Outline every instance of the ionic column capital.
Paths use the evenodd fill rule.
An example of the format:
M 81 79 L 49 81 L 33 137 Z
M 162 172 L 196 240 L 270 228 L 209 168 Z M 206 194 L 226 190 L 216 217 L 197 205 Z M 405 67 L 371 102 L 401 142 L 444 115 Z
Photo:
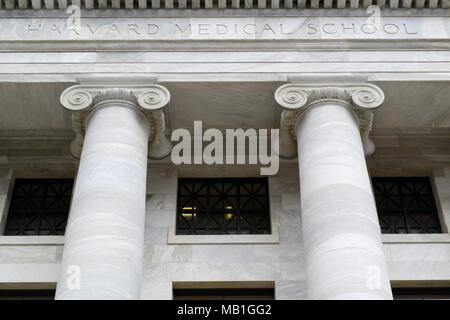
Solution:
M 373 110 L 380 107 L 384 101 L 384 92 L 378 87 L 371 84 L 347 85 L 324 85 L 286 84 L 279 87 L 275 93 L 275 99 L 282 109 L 280 128 L 280 155 L 287 158 L 294 158 L 297 154 L 297 148 L 295 128 L 297 122 L 306 111 L 315 106 L 327 103 L 339 103 L 351 108 L 359 118 L 360 129 L 365 155 L 370 156 L 375 151 L 375 146 L 369 137 L 369 133 L 372 127 L 373 115 Z
M 60 101 L 63 107 L 68 110 L 73 112 L 72 117 L 72 123 L 76 136 L 71 145 L 71 152 L 74 157 L 80 158 L 86 127 L 86 120 L 90 114 L 97 109 L 113 103 L 122 103 L 134 108 L 145 115 L 149 122 L 150 127 L 149 148 L 149 158 L 162 159 L 169 154 L 172 146 L 170 141 L 165 134 L 165 118 L 162 109 L 170 102 L 170 93 L 165 87 L 155 84 L 139 86 L 91 85 L 75 85 L 64 90 L 60 97 Z
M 155 84 L 142 86 L 121 86 L 105 85 L 101 86 L 91 85 L 77 85 L 67 88 L 61 95 L 60 100 L 62 105 L 67 109 L 71 111 L 83 111 L 88 110 L 102 102 L 118 100 L 119 101 L 127 101 L 133 104 L 140 109 L 144 111 L 154 111 L 159 110 L 166 106 L 170 100 L 170 93 L 165 87 Z

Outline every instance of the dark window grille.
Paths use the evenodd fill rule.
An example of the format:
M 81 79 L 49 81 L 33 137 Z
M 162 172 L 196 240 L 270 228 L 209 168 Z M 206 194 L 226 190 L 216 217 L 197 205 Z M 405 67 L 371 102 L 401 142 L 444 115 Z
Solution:
M 426 287 L 424 288 L 392 288 L 393 296 L 394 300 L 450 300 L 450 288 L 446 287 Z
M 229 178 L 189 179 L 185 178 L 178 181 L 177 217 L 176 230 L 177 234 L 271 234 L 268 189 L 268 183 L 266 178 Z
M 5 228 L 4 235 L 64 235 L 70 204 L 73 186 L 73 179 L 16 179 Z
M 383 233 L 395 234 L 406 233 L 440 233 L 442 232 L 430 182 L 427 177 L 407 178 L 396 178 L 373 178 L 372 181 L 380 225 Z
M 256 288 L 252 289 L 240 288 L 234 289 L 173 289 L 174 300 L 274 300 L 274 288 Z
M 55 294 L 55 290 L 47 289 L 49 290 L 0 290 L 0 300 L 54 300 Z

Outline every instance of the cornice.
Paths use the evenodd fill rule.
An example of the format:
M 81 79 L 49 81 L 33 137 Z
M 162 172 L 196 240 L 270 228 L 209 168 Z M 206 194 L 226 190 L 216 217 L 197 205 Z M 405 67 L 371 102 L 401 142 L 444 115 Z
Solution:
M 96 109 L 115 101 L 123 103 L 135 108 L 139 111 L 143 113 L 148 120 L 151 130 L 149 140 L 149 157 L 155 159 L 160 159 L 166 157 L 171 151 L 172 146 L 170 140 L 166 137 L 165 132 L 166 127 L 164 114 L 162 110 L 170 101 L 170 93 L 165 87 L 155 84 L 150 85 L 138 86 L 96 85 L 76 85 L 68 88 L 60 95 L 60 101 L 63 107 L 68 110 L 73 112 L 72 117 L 72 125 L 76 136 L 71 145 L 71 152 L 74 157 L 79 158 L 81 154 L 82 147 L 85 134 L 86 121 L 90 113 L 95 112 Z
M 359 120 L 360 132 L 366 157 L 372 155 L 375 150 L 374 144 L 369 137 L 370 130 L 372 129 L 373 115 L 373 111 L 381 106 L 384 101 L 384 94 L 382 90 L 376 86 L 371 84 L 345 85 L 314 85 L 292 84 L 285 84 L 277 89 L 275 93 L 275 101 L 283 108 L 280 121 L 280 156 L 287 158 L 294 158 L 297 154 L 297 148 L 295 127 L 298 121 L 305 112 L 316 105 L 328 102 L 333 102 L 342 104 L 352 109 L 355 113 Z
M 380 8 L 399 9 L 432 9 L 449 8 L 450 4 L 449 0 L 432 0 L 428 1 L 422 0 L 405 0 L 401 1 L 395 0 L 388 1 L 384 0 L 371 1 L 361 0 L 313 0 L 309 1 L 303 0 L 271 0 L 267 1 L 245 0 L 244 2 L 237 0 L 194 0 L 190 1 L 184 0 L 140 0 L 136 1 L 132 0 L 67 0 L 4 0 L 1 7 L 10 10 L 17 9 L 21 10 L 26 9 L 56 9 L 65 10 L 71 5 L 77 5 L 83 9 L 91 10 L 94 9 L 102 10 L 113 9 L 117 10 L 124 9 L 140 9 L 155 10 L 159 9 L 178 10 L 195 9 L 199 10 L 218 9 L 270 9 L 274 10 L 281 9 L 314 9 L 318 10 L 329 9 L 351 9 L 366 8 L 372 4 L 377 4 Z
M 152 40 L 151 45 L 147 42 L 127 40 L 112 40 L 107 42 L 103 42 L 88 40 L 81 40 L 76 42 L 68 41 L 0 41 L 0 52 L 60 52 L 115 51 L 157 52 L 161 51 L 180 52 L 236 52 L 261 51 L 300 51 L 309 52 L 324 51 L 347 52 L 350 50 L 379 51 L 411 51 L 415 50 L 426 51 L 446 51 L 450 50 L 450 41 L 448 40 L 393 40 L 367 40 L 367 39 L 339 41 L 333 40 L 315 41 L 317 40 L 279 40 L 275 41 L 245 40 L 235 40 L 231 41 L 225 40 L 216 41 L 192 40 L 187 40 L 171 42 L 161 40 Z

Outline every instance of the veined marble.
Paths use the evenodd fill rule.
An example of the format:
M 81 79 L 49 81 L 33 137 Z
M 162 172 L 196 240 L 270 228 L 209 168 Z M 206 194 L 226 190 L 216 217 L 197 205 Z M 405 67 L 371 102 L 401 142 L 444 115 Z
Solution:
M 0 237 L 0 288 L 54 288 L 59 280 L 57 297 L 171 299 L 173 286 L 180 282 L 249 284 L 274 283 L 276 299 L 337 298 L 390 298 L 389 287 L 423 284 L 448 285 L 450 278 L 450 142 L 448 103 L 450 96 L 449 0 L 377 1 L 379 17 L 366 10 L 371 1 L 353 0 L 189 1 L 145 1 L 91 0 L 71 2 L 82 6 L 80 25 L 75 18 L 76 6 L 65 12 L 70 1 L 4 0 L 0 13 L 0 232 L 4 226 L 15 178 L 73 177 L 78 173 L 67 237 Z M 174 166 L 169 158 L 162 159 L 170 148 L 165 135 L 175 128 L 191 129 L 195 120 L 202 120 L 205 128 L 279 128 L 282 123 L 284 156 L 278 175 L 268 177 L 273 235 L 219 236 L 175 236 L 178 177 L 253 177 L 260 173 L 252 166 Z M 444 234 L 435 235 L 380 235 L 368 175 L 431 176 Z M 92 291 L 78 294 L 65 290 L 67 267 L 81 265 Z M 288 110 L 281 111 L 273 97 L 275 90 L 286 83 L 302 88 L 282 97 Z M 368 291 L 363 281 L 378 267 L 382 286 Z M 61 93 L 76 85 L 76 93 L 62 100 L 77 116 L 59 106 Z M 370 95 L 377 86 L 385 96 L 383 109 L 371 110 L 381 102 Z M 142 96 L 149 87 L 162 89 L 166 99 L 158 100 L 153 93 Z M 353 95 L 354 84 L 364 87 L 361 93 Z M 309 105 L 324 99 L 328 101 L 321 107 Z M 162 111 L 157 101 L 167 102 L 171 100 Z M 310 91 L 327 83 L 326 89 Z M 304 97 L 305 106 L 295 110 Z
M 245 280 L 275 280 L 275 293 L 277 299 L 307 299 L 302 233 L 299 207 L 292 209 L 289 202 L 282 202 L 282 192 L 275 188 L 271 192 L 272 213 L 280 225 L 280 244 L 254 244 L 236 245 L 236 250 L 243 248 L 242 252 L 237 252 L 233 263 L 228 263 L 225 256 L 220 254 L 222 248 L 227 246 L 229 255 L 233 253 L 233 245 L 208 244 L 208 251 L 200 252 L 194 257 L 193 250 L 196 245 L 171 245 L 167 243 L 167 235 L 169 228 L 165 226 L 154 226 L 153 204 L 147 201 L 143 268 L 141 287 L 141 299 L 172 299 L 172 281 L 234 281 L 233 273 L 248 270 L 240 279 Z M 448 273 L 450 260 L 450 239 L 429 238 L 431 242 L 426 242 L 426 235 L 416 238 L 415 242 L 409 242 L 407 235 L 392 235 L 383 246 L 388 264 L 388 272 L 391 280 L 398 284 L 414 281 L 431 281 L 438 283 L 450 278 Z M 5 259 L 0 264 L 0 288 L 26 283 L 30 287 L 44 284 L 53 288 L 58 280 L 63 247 L 61 241 L 57 240 L 50 246 L 52 240 L 47 237 L 45 245 L 30 245 L 23 242 L 3 242 L 4 237 L 0 237 L 0 258 Z M 298 178 L 298 169 L 296 164 L 282 164 L 278 175 L 270 178 L 270 183 L 280 185 L 294 183 Z M 147 179 L 175 179 L 178 175 L 178 167 L 163 164 L 150 166 Z M 174 194 L 159 192 L 156 187 L 154 193 L 147 195 L 150 199 L 155 196 L 160 204 L 161 198 Z M 173 217 L 175 213 L 175 207 L 162 207 L 158 213 Z M 279 219 L 285 210 L 298 217 L 298 221 Z M 239 259 L 243 252 L 249 254 L 251 258 Z M 444 170 L 437 172 L 436 178 L 442 177 Z M 194 274 L 193 270 L 202 271 L 202 276 Z M 269 266 L 257 271 L 269 262 Z M 224 268 L 230 271 L 220 274 Z M 177 277 L 176 272 L 183 272 Z

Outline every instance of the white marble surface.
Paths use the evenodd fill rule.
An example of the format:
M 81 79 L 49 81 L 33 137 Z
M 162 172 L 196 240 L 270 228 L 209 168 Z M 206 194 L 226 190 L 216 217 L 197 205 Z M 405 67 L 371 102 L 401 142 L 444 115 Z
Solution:
M 58 264 L 61 260 L 63 249 L 63 245 L 40 245 L 28 246 L 24 245 L 20 246 L 6 246 L 2 245 L 0 248 L 0 264 L 32 264 L 37 262 L 47 264 Z
M 35 16 L 32 21 L 7 17 L 3 17 L 0 32 L 0 40 L 21 41 L 39 40 L 43 41 L 94 40 L 157 40 L 162 41 L 181 40 L 305 40 L 368 39 L 372 40 L 383 39 L 393 40 L 398 39 L 447 39 L 450 20 L 446 15 L 441 17 L 413 16 L 383 16 L 378 26 L 368 20 L 369 15 L 358 17 L 344 17 L 329 15 L 325 15 L 321 17 L 276 17 L 264 16 L 232 17 L 227 16 L 217 17 L 174 17 L 170 19 L 163 17 L 156 17 L 149 21 L 148 17 L 137 14 L 133 16 L 109 18 L 83 16 L 81 23 L 75 31 L 67 22 L 67 17 L 55 17 L 51 19 Z
M 175 220 L 175 202 L 176 188 L 166 189 L 155 187 L 150 190 L 147 199 L 145 256 L 143 274 L 142 299 L 167 299 L 170 295 L 166 286 L 173 281 L 275 281 L 276 296 L 285 299 L 294 299 L 305 296 L 305 277 L 299 206 L 292 208 L 298 201 L 295 195 L 282 200 L 282 193 L 287 190 L 298 196 L 298 169 L 294 163 L 281 168 L 279 174 L 269 179 L 272 217 L 278 224 L 280 236 L 274 244 L 261 243 L 250 235 L 247 236 L 248 240 L 235 244 L 226 243 L 226 236 L 222 236 L 221 243 L 210 242 L 193 244 L 188 242 L 184 244 L 172 244 L 168 243 L 167 232 L 175 234 L 174 226 Z M 196 166 L 179 168 L 169 165 L 152 165 L 149 170 L 149 186 L 156 179 L 166 185 L 176 185 L 172 180 L 176 181 L 179 170 L 183 176 L 203 176 L 207 168 L 209 176 L 245 176 L 253 173 L 245 168 L 231 170 L 209 167 L 199 171 Z M 151 292 L 155 285 L 164 287 L 160 293 Z M 234 239 L 243 237 L 230 235 Z M 164 226 L 168 224 L 172 227 Z
M 434 192 L 436 199 L 437 207 L 439 211 L 441 220 L 441 224 L 443 225 L 443 231 L 449 234 L 450 230 L 450 167 L 446 167 L 435 170 L 433 173 L 432 181 L 434 186 Z
M 359 129 L 358 119 L 348 103 L 334 101 L 318 100 L 315 105 L 305 112 L 298 121 L 295 129 L 298 144 L 301 204 L 307 278 L 307 291 L 309 299 L 392 299 L 385 255 L 382 248 L 381 232 L 365 160 Z
M 248 1 L 242 2 L 230 0 L 222 0 L 217 2 L 209 1 L 205 1 L 203 6 L 200 5 L 200 1 L 191 1 L 193 2 L 181 1 L 175 4 L 173 0 L 153 1 L 150 3 L 140 1 L 136 2 L 124 1 L 126 2 L 117 2 L 109 0 L 102 1 L 98 0 L 91 0 L 84 2 L 78 1 L 73 3 L 78 3 L 81 8 L 90 11 L 95 8 L 101 13 L 111 7 L 117 12 L 130 11 L 130 9 L 141 9 L 136 12 L 158 12 L 163 9 L 166 14 L 172 13 L 181 15 L 187 9 L 196 9 L 198 15 L 204 14 L 210 11 L 226 11 L 231 12 L 252 9 L 266 9 L 261 13 L 273 12 L 279 14 L 281 13 L 287 15 L 292 12 L 296 12 L 297 7 L 304 9 L 315 9 L 312 11 L 329 12 L 333 12 L 335 7 L 342 9 L 348 8 L 349 12 L 358 12 L 362 9 L 366 9 L 372 2 L 360 0 L 350 0 L 334 1 L 318 0 L 309 2 L 301 1 L 297 4 L 292 1 L 283 0 L 255 1 Z M 55 9 L 66 10 L 70 4 L 66 1 L 47 0 L 43 3 L 35 1 L 28 2 L 17 0 L 5 0 L 5 7 L 9 10 L 13 9 L 17 10 L 34 9 L 34 11 L 39 13 L 51 9 Z M 436 0 L 428 2 L 420 1 L 405 1 L 401 4 L 397 1 L 392 1 L 386 4 L 386 1 L 377 1 L 378 8 L 400 9 L 391 11 L 400 13 L 406 9 L 414 8 L 421 9 L 429 9 L 440 10 L 440 8 L 448 8 L 450 5 L 447 0 Z
M 64 245 L 64 236 L 45 236 L 41 235 L 39 236 L 0 236 L 0 245 L 7 245 L 18 246 L 25 245 L 23 246 L 32 245 Z
M 244 281 L 270 280 L 275 281 L 275 294 L 277 299 L 307 299 L 306 277 L 301 224 L 299 208 L 289 209 L 297 203 L 295 197 L 283 199 L 283 192 L 298 193 L 298 169 L 296 164 L 282 164 L 279 174 L 270 178 L 272 213 L 280 223 L 280 244 L 256 244 L 236 245 L 236 255 L 231 257 L 234 245 L 168 245 L 167 240 L 168 226 L 155 226 L 155 216 L 151 215 L 153 209 L 174 218 L 175 212 L 174 202 L 176 189 L 168 190 L 172 193 L 156 193 L 147 195 L 145 233 L 145 252 L 141 285 L 141 299 L 172 299 L 172 281 L 234 281 L 236 273 L 245 272 L 238 278 Z M 435 285 L 450 280 L 450 242 L 447 235 L 383 235 L 383 250 L 388 261 L 388 271 L 390 280 L 398 284 L 408 285 L 432 281 Z M 26 289 L 43 283 L 54 286 L 59 276 L 62 252 L 63 237 L 45 237 L 39 243 L 28 237 L 20 237 L 6 241 L 0 237 L 0 288 L 22 285 Z M 148 170 L 148 179 L 177 179 L 177 167 L 169 165 L 151 165 Z M 193 274 L 194 271 L 203 272 L 202 276 Z M 230 170 L 229 175 L 235 175 L 237 170 Z M 220 253 L 222 248 L 226 248 L 223 254 Z M 203 253 L 200 248 L 208 248 Z M 178 277 L 175 272 L 182 272 Z M 229 257 L 233 262 L 227 263 Z M 251 260 L 244 256 L 244 252 Z
M 13 170 L 9 169 L 0 170 L 0 234 L 2 234 L 6 223 L 7 215 L 12 194 L 14 179 Z
M 126 103 L 112 100 L 89 115 L 79 169 L 75 185 L 70 214 L 66 230 L 64 252 L 56 294 L 56 299 L 138 299 L 140 295 L 140 286 L 142 269 L 144 238 L 145 198 L 147 162 L 147 150 L 150 128 L 148 120 L 143 114 Z M 69 272 L 74 265 L 79 271 L 80 287 L 69 286 L 72 273 Z
M 60 266 L 59 262 L 47 263 L 41 261 L 34 263 L 16 263 L 0 264 L 0 288 L 13 288 L 18 285 L 22 285 L 26 288 L 32 289 L 37 284 L 45 283 L 55 285 L 59 276 Z
M 275 299 L 284 300 L 304 300 L 307 298 L 306 287 L 306 281 L 287 281 L 281 280 L 276 282 L 275 291 Z
M 437 167 L 449 164 L 448 156 L 449 152 L 446 142 L 449 136 L 447 129 L 450 123 L 446 101 L 450 100 L 450 88 L 446 81 L 379 81 L 375 83 L 386 92 L 385 106 L 375 114 L 373 134 L 381 148 L 371 161 L 378 167 L 432 166 Z M 0 83 L 0 139 L 0 165 L 3 169 L 8 165 L 19 167 L 40 165 L 49 171 L 56 170 L 64 165 L 74 171 L 76 164 L 70 157 L 66 157 L 67 151 L 66 139 L 70 139 L 71 127 L 70 114 L 59 106 L 59 94 L 72 83 L 64 81 L 64 84 L 48 83 Z M 272 128 L 277 125 L 278 110 L 273 102 L 273 93 L 280 84 L 287 79 L 286 75 L 275 82 L 261 81 L 255 68 L 248 71 L 255 72 L 253 80 L 243 80 L 235 82 L 201 82 L 196 77 L 202 75 L 202 66 L 211 64 L 207 58 L 211 53 L 199 54 L 204 57 L 204 62 L 195 63 L 198 67 L 194 77 L 197 82 L 173 82 L 167 85 L 172 95 L 168 116 L 171 128 L 183 128 L 192 129 L 193 121 L 201 119 L 205 128 Z M 337 62 L 325 52 L 310 52 L 310 57 L 293 57 L 296 63 L 307 64 L 314 61 L 335 61 L 340 67 L 342 72 L 348 72 L 347 66 L 353 59 L 350 53 L 346 62 L 344 54 Z M 450 57 L 437 53 L 435 57 L 426 56 L 412 56 L 417 62 L 405 59 L 404 65 L 412 66 L 422 63 L 428 64 L 428 59 L 449 61 Z M 239 56 L 232 54 L 234 69 L 221 68 L 218 61 L 216 71 L 221 74 L 225 71 L 235 70 L 240 75 L 246 72 Z M 326 72 L 327 67 L 322 63 L 321 71 L 313 65 L 310 72 Z M 263 56 L 259 59 L 276 59 L 276 54 L 270 57 Z M 361 56 L 357 58 L 361 64 L 367 64 Z M 227 56 L 227 52 L 222 52 L 216 59 Z M 30 106 L 23 101 L 35 101 Z M 168 189 L 173 188 L 173 185 L 161 186 Z M 135 53 L 138 60 L 141 53 Z M 281 54 L 280 63 L 285 59 Z M 381 51 L 374 55 L 384 55 Z M 227 171 L 236 169 L 226 167 Z M 180 54 L 180 59 L 187 58 Z M 145 64 L 153 63 L 145 60 Z M 78 65 L 81 61 L 73 61 Z M 447 69 L 439 68 L 440 72 Z M 17 99 L 20 95 L 24 100 Z M 154 188 L 150 183 L 148 188 Z
M 165 281 L 167 282 L 161 281 L 146 281 L 142 283 L 141 299 L 146 300 L 171 300 L 173 297 L 172 282 Z
M 279 230 L 278 225 L 274 225 L 274 222 L 272 222 L 272 234 L 254 235 L 175 235 L 175 229 L 173 226 L 169 227 L 167 241 L 168 244 L 210 244 L 208 245 L 214 244 L 218 245 L 219 244 L 236 244 L 275 244 L 280 242 Z

